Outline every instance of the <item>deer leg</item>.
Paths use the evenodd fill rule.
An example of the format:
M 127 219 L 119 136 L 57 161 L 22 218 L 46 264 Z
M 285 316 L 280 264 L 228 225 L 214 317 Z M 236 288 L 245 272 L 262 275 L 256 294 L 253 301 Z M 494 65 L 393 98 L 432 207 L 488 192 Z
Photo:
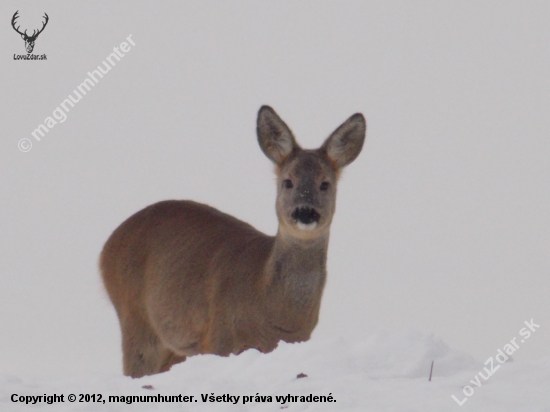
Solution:
M 167 356 L 157 335 L 147 322 L 139 316 L 135 315 L 121 319 L 123 359 L 123 366 L 124 374 L 131 377 L 136 378 L 161 372 L 166 361 Z
M 179 363 L 183 362 L 186 360 L 186 356 L 181 356 L 168 349 L 163 349 L 162 360 L 161 366 L 159 372 L 165 372 L 171 369 L 172 366 Z

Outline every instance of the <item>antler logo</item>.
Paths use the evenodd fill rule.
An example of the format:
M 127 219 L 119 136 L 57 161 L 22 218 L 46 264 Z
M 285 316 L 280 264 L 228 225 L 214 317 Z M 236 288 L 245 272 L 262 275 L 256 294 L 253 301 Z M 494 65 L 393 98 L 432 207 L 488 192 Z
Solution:
M 29 36 L 26 29 L 25 32 L 18 31 L 20 26 L 15 27 L 16 21 L 18 17 L 18 11 L 16 11 L 12 19 L 12 26 L 17 33 L 19 33 L 25 42 L 25 47 L 28 54 L 32 53 L 35 43 L 37 36 L 43 31 L 47 24 L 49 19 L 48 14 L 44 13 L 45 20 L 41 29 L 39 30 L 34 30 L 32 35 Z

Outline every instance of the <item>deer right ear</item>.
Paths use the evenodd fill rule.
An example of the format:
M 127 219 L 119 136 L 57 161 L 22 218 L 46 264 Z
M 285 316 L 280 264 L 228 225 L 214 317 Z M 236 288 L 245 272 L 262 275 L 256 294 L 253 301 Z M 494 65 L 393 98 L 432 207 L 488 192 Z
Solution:
M 262 106 L 258 112 L 257 125 L 257 133 L 259 145 L 266 156 L 275 163 L 279 165 L 295 150 L 300 148 L 296 142 L 290 129 L 271 107 L 267 106 Z
M 339 169 L 343 168 L 355 160 L 361 151 L 364 143 L 366 132 L 366 122 L 364 116 L 360 113 L 356 113 L 333 132 L 331 136 L 327 139 L 321 148 L 335 164 Z

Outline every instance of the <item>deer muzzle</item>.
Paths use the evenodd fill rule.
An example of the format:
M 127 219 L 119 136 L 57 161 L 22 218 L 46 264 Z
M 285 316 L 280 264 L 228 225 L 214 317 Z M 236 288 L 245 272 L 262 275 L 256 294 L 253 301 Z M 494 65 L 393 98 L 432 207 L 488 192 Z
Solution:
M 306 206 L 301 207 L 297 207 L 291 215 L 293 219 L 297 224 L 300 229 L 314 229 L 319 221 L 321 216 L 314 208 Z

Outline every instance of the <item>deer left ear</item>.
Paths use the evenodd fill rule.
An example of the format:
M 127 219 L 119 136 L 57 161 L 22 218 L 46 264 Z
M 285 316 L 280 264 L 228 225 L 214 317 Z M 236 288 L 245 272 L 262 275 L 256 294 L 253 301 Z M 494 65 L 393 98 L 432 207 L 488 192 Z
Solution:
M 276 164 L 279 165 L 293 152 L 300 149 L 290 129 L 271 107 L 267 106 L 262 106 L 258 112 L 257 125 L 257 133 L 259 145 L 266 156 Z
M 366 132 L 366 122 L 364 116 L 360 113 L 356 113 L 334 131 L 330 137 L 325 141 L 321 148 L 336 165 L 339 169 L 346 166 L 355 160 L 361 151 L 364 143 Z
M 21 34 L 21 38 L 24 40 L 25 39 L 25 35 L 23 34 Z

